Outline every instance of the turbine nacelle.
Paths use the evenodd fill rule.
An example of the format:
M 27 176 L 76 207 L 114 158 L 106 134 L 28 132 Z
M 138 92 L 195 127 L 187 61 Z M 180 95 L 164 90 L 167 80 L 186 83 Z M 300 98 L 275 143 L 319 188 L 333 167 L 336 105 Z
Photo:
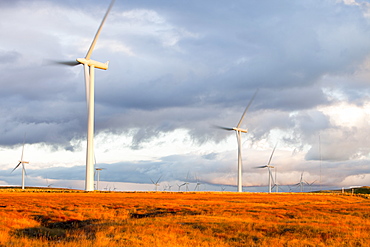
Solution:
M 83 58 L 77 58 L 76 61 L 82 64 L 85 64 L 89 66 L 94 66 L 95 68 L 104 69 L 102 70 L 107 70 L 108 68 L 109 61 L 105 62 L 107 63 L 102 63 L 94 60 Z
M 235 127 L 231 129 L 239 132 L 248 133 L 248 130 L 239 128 L 238 127 Z

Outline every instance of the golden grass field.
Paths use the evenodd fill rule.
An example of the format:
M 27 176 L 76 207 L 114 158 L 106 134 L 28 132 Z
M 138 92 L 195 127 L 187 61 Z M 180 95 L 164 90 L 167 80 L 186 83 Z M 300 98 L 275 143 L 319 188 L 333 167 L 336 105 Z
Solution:
M 0 246 L 162 246 L 307 246 L 370 246 L 370 202 L 366 195 L 295 193 L 220 193 L 202 192 L 172 193 L 168 192 L 148 193 L 111 192 L 106 193 L 56 190 L 47 191 L 37 190 L 23 192 L 18 190 L 0 190 Z

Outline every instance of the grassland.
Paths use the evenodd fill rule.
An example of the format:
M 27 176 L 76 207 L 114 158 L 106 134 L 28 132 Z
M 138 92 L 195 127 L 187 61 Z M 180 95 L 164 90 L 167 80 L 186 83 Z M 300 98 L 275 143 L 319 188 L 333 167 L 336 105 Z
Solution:
M 122 193 L 117 192 L 103 193 L 86 193 L 75 191 L 52 190 L 48 191 L 37 190 L 23 192 L 15 190 L 0 190 L 0 246 L 169 246 L 318 246 L 370 246 L 370 202 L 366 195 L 295 193 L 278 193 L 274 194 L 252 193 Z

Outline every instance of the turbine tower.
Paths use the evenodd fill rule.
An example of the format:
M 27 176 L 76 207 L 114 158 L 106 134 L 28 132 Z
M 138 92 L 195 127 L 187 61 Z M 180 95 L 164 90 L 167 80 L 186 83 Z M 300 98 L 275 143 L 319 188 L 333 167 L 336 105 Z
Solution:
M 238 192 L 242 192 L 242 150 L 241 135 L 242 131 L 243 133 L 247 133 L 248 131 L 245 129 L 240 128 L 241 125 L 246 113 L 254 99 L 258 91 L 257 89 L 244 111 L 239 122 L 236 127 L 231 128 L 227 127 L 221 127 L 219 126 L 217 127 L 228 131 L 236 131 L 236 134 L 238 146 L 238 167 L 237 186 L 238 187 L 237 190 Z
M 112 0 L 110 5 L 99 27 L 97 32 L 85 57 L 83 58 L 77 58 L 76 61 L 58 62 L 61 64 L 72 66 L 83 64 L 84 66 L 84 73 L 86 89 L 86 98 L 88 111 L 87 136 L 86 168 L 85 191 L 94 191 L 94 69 L 97 68 L 107 70 L 109 62 L 104 63 L 100 62 L 90 59 L 95 46 L 101 32 L 102 28 L 113 5 L 115 0 Z
M 28 161 L 24 161 L 23 158 L 24 150 L 25 140 L 23 143 L 21 158 L 19 162 L 12 171 L 11 173 L 15 170 L 22 164 L 22 190 L 26 189 L 25 188 L 25 177 L 26 173 L 24 164 L 28 164 L 29 163 Z
M 271 171 L 271 168 L 275 168 L 275 167 L 270 165 L 273 155 L 275 151 L 276 147 L 277 144 L 276 144 L 272 152 L 269 160 L 267 165 L 263 166 L 255 167 L 258 168 L 268 168 L 268 193 L 271 193 L 272 191 L 272 184 L 273 182 L 275 186 L 275 182 Z

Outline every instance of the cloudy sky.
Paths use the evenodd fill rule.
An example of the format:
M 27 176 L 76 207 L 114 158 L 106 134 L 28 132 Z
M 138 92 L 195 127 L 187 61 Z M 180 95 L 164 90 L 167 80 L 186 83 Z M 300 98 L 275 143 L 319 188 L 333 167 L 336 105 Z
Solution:
M 235 127 L 253 94 L 259 90 L 242 124 L 250 132 L 243 135 L 243 183 L 245 191 L 266 191 L 267 170 L 253 168 L 267 164 L 273 148 L 277 147 L 271 163 L 277 168 L 277 182 L 281 185 L 292 185 L 298 183 L 303 173 L 303 180 L 325 188 L 369 185 L 370 181 L 370 90 L 370 2 L 363 0 L 315 0 L 293 1 L 287 0 L 183 1 L 117 0 L 109 15 L 91 59 L 103 62 L 110 61 L 108 71 L 95 70 L 95 128 L 96 167 L 106 168 L 100 172 L 100 189 L 135 190 L 154 190 L 153 182 L 160 178 L 160 191 L 170 185 L 174 191 L 187 180 L 192 191 L 199 180 L 201 190 L 236 190 L 237 146 L 235 133 L 218 129 L 213 126 Z M 84 189 L 87 114 L 82 65 L 73 67 L 57 65 L 52 61 L 66 61 L 85 56 L 110 0 L 59 1 L 55 0 L 24 0 L 10 1 L 0 0 L 0 117 L 0 185 L 20 185 L 21 169 L 11 172 L 20 158 L 24 141 L 24 160 L 28 160 L 26 184 Z

